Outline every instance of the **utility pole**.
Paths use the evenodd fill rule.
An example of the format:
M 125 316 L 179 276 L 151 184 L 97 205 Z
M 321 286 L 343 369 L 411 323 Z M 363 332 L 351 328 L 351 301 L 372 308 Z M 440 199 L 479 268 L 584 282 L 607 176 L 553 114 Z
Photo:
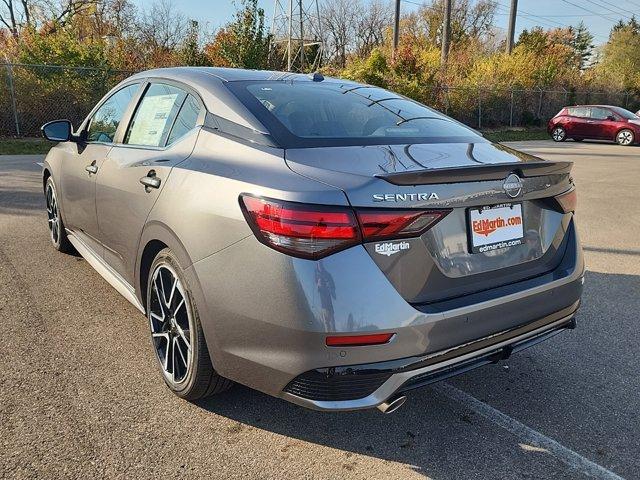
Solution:
M 441 59 L 441 64 L 443 67 L 447 65 L 449 49 L 450 41 L 451 19 L 451 14 L 452 0 L 445 0 L 445 10 L 444 15 L 442 32 Z
M 400 0 L 395 0 L 395 11 L 393 31 L 393 55 L 395 56 L 398 47 L 399 39 L 399 34 L 400 12 Z
M 507 53 L 511 53 L 513 49 L 514 43 L 515 32 L 515 28 L 517 13 L 517 6 L 518 0 L 511 0 L 511 6 L 510 10 L 508 30 L 507 39 Z

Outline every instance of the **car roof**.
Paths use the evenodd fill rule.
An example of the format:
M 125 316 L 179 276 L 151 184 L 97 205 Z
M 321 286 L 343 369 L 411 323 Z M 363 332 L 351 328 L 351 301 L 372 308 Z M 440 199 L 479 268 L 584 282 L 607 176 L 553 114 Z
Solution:
M 564 108 L 586 107 L 592 107 L 611 108 L 616 108 L 615 106 L 609 105 L 588 104 L 587 104 L 582 104 L 578 105 L 571 105 Z
M 177 67 L 152 69 L 137 73 L 135 76 L 159 76 L 169 78 L 181 78 L 193 76 L 207 75 L 218 79 L 225 82 L 242 81 L 266 81 L 270 80 L 293 81 L 313 81 L 313 74 L 309 74 L 264 70 L 257 70 L 233 68 L 217 67 L 199 67 L 183 66 Z M 321 76 L 322 81 L 349 83 L 356 83 L 352 81 Z

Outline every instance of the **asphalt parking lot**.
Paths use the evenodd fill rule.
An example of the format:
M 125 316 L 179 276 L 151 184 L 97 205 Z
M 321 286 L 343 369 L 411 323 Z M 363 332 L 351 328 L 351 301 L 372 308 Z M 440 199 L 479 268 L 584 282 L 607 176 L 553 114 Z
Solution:
M 640 147 L 620 147 L 612 144 L 534 141 L 511 145 L 546 158 L 575 161 L 574 176 L 579 189 L 578 223 L 588 268 L 578 327 L 502 362 L 410 394 L 406 405 L 391 416 L 372 411 L 334 415 L 309 411 L 240 386 L 200 404 L 188 404 L 169 393 L 156 370 L 145 319 L 80 258 L 56 253 L 49 243 L 38 162 L 42 156 L 0 156 L 0 477 L 5 478 L 205 478 L 545 478 L 640 478 L 640 336 L 637 319 L 640 306 Z

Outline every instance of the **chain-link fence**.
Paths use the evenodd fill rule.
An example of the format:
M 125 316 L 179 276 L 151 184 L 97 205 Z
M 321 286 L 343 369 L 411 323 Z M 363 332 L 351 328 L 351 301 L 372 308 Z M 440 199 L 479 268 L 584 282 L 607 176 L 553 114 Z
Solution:
M 0 137 L 27 137 L 40 135 L 40 126 L 50 120 L 65 118 L 78 125 L 95 104 L 109 89 L 134 72 L 92 68 L 44 65 L 0 64 Z M 624 91 L 589 91 L 528 89 L 500 89 L 457 87 L 434 87 L 423 93 L 422 101 L 472 127 L 479 129 L 488 129 L 508 127 L 529 127 L 542 126 L 564 106 L 575 104 L 604 104 L 621 106 L 635 112 L 640 108 L 640 97 Z
M 0 137 L 14 136 L 21 137 L 40 136 L 40 126 L 48 121 L 58 119 L 70 119 L 74 125 L 78 125 L 106 92 L 133 72 L 91 68 L 44 65 L 0 64 Z

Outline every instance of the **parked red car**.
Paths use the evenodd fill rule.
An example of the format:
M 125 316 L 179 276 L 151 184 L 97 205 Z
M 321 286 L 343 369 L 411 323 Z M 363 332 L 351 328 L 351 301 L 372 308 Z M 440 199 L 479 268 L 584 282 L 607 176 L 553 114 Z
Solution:
M 635 114 L 621 107 L 600 105 L 582 105 L 565 107 L 549 121 L 547 129 L 553 140 L 559 142 L 571 138 L 578 142 L 584 139 L 601 139 L 614 141 L 621 145 L 631 145 L 640 142 L 640 118 Z

